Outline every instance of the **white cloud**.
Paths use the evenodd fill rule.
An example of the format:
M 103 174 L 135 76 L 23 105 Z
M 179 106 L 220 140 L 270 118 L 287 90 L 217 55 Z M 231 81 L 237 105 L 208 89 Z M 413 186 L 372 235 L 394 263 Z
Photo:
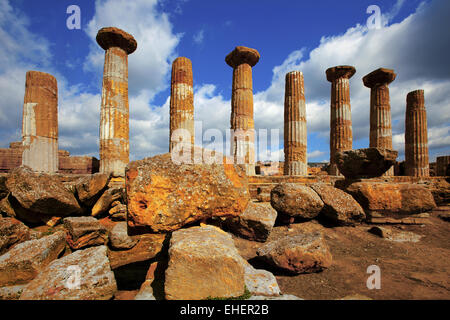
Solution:
M 202 29 L 196 33 L 193 37 L 193 41 L 198 44 L 199 44 L 203 43 L 204 37 L 204 30 Z
M 133 1 L 123 0 L 106 0 L 104 1 L 96 1 L 94 16 L 87 26 L 86 32 L 92 40 L 90 53 L 85 64 L 85 70 L 91 69 L 101 76 L 104 58 L 104 50 L 99 47 L 95 40 L 98 30 L 103 27 L 115 26 L 133 35 L 137 42 L 137 50 L 129 56 L 129 90 L 130 96 L 138 95 L 141 90 L 148 90 L 151 98 L 160 91 L 167 87 L 166 78 L 172 62 L 176 56 L 175 49 L 183 35 L 173 33 L 168 14 L 160 11 L 157 6 L 158 0 L 137 0 Z

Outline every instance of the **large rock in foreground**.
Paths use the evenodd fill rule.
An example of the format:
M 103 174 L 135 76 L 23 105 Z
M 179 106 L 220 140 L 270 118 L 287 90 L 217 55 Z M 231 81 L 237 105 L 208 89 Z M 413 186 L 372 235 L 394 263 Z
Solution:
M 25 287 L 21 295 L 20 300 L 107 300 L 111 299 L 117 290 L 117 285 L 107 257 L 107 250 L 106 246 L 99 246 L 77 251 L 53 262 L 49 265 L 32 281 Z
M 321 213 L 328 219 L 339 225 L 352 225 L 360 222 L 365 219 L 365 214 L 363 209 L 351 195 L 330 185 L 317 183 L 310 186 L 321 198 L 325 205 Z
M 332 256 L 321 232 L 301 233 L 287 236 L 280 239 L 269 242 L 257 250 L 257 254 L 264 260 L 273 266 L 295 274 L 317 272 L 329 267 L 332 263 Z
M 389 183 L 373 181 L 364 181 L 360 182 L 354 182 L 346 187 L 346 191 L 354 197 L 363 208 L 368 216 L 381 215 L 388 217 L 403 217 L 401 216 L 416 214 L 433 210 L 436 206 L 433 196 L 430 190 L 418 184 L 396 183 Z
M 26 283 L 35 278 L 41 270 L 58 257 L 65 247 L 65 236 L 64 232 L 58 232 L 56 233 L 37 240 L 30 240 L 19 244 L 0 257 L 0 287 Z
M 227 219 L 224 224 L 231 232 L 247 239 L 264 242 L 268 237 L 273 228 L 278 213 L 271 207 L 270 203 L 258 203 L 250 202 L 247 207 L 247 208 L 240 216 Z
M 14 245 L 25 241 L 30 240 L 31 235 L 30 234 L 30 229 L 21 222 L 13 218 L 0 218 L 0 255 L 6 252 L 10 248 Z
M 281 183 L 271 190 L 271 205 L 277 212 L 292 217 L 299 217 L 305 219 L 311 219 L 316 217 L 321 211 L 324 206 L 323 202 L 316 192 L 309 187 L 293 183 Z
M 174 231 L 189 223 L 215 216 L 236 216 L 242 213 L 246 208 L 250 198 L 247 179 L 244 171 L 240 167 L 229 164 L 176 164 L 172 162 L 170 153 L 138 161 L 131 162 L 126 169 L 126 189 L 128 204 L 128 225 L 132 233 L 155 232 L 163 232 Z
M 381 176 L 395 164 L 398 153 L 397 151 L 387 149 L 371 148 L 364 148 L 366 149 L 348 150 L 335 153 L 335 161 L 340 171 L 345 177 L 350 179 L 361 178 L 372 178 Z
M 167 300 L 197 300 L 220 297 L 224 298 L 244 295 L 245 282 L 244 277 L 245 272 L 241 257 L 238 253 L 231 236 L 215 226 L 205 226 L 179 230 L 172 234 L 169 251 L 169 262 L 165 277 L 165 292 Z
M 25 216 L 19 218 L 33 223 L 37 220 L 32 216 L 65 216 L 82 214 L 82 210 L 73 193 L 67 190 L 63 184 L 56 175 L 42 174 L 34 173 L 29 167 L 19 167 L 12 170 L 9 175 L 6 184 L 11 195 L 20 205 L 24 209 L 30 212 L 29 217 Z

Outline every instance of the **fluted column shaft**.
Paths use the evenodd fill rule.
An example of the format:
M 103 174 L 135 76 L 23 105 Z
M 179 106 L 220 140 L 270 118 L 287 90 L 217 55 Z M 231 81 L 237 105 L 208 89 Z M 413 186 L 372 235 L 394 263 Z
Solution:
M 407 176 L 414 176 L 425 177 L 429 176 L 429 159 L 428 148 L 427 125 L 427 119 L 424 98 L 424 90 L 417 90 L 407 94 L 407 101 L 405 121 L 405 171 Z
M 353 66 L 349 66 L 343 65 L 330 68 L 326 70 L 327 80 L 331 82 L 330 120 L 330 163 L 329 174 L 334 175 L 341 175 L 335 163 L 335 156 L 338 152 L 352 149 L 352 119 L 351 114 L 350 91 L 349 79 L 355 74 L 356 70 Z
M 124 176 L 125 168 L 129 161 L 129 115 L 128 92 L 128 55 L 124 50 L 118 47 L 112 47 L 105 51 L 105 57 L 103 81 L 100 124 L 100 172 L 104 173 L 108 173 L 112 172 L 114 176 Z
M 252 68 L 248 63 L 243 63 L 236 66 L 233 70 L 233 74 L 232 97 L 231 102 L 232 106 L 231 121 L 231 127 L 233 138 L 231 142 L 232 154 L 234 155 L 235 163 L 241 164 L 245 164 L 247 175 L 255 175 L 255 151 L 254 147 L 255 135 L 253 113 L 253 99 L 252 76 Z
M 286 73 L 285 84 L 284 126 L 284 152 L 285 156 L 284 171 L 284 175 L 307 175 L 307 137 L 306 114 L 303 73 L 296 71 Z
M 35 171 L 40 172 L 53 173 L 58 170 L 58 103 L 57 80 L 51 75 L 46 73 L 34 71 L 29 71 L 26 75 L 26 80 L 24 100 L 22 128 L 22 141 L 24 148 L 22 156 L 22 164 L 28 166 Z
M 194 106 L 193 83 L 192 63 L 188 58 L 180 57 L 173 62 L 172 69 L 170 107 L 170 133 L 169 150 L 170 152 L 181 139 L 192 147 L 194 146 L 195 133 L 194 128 Z

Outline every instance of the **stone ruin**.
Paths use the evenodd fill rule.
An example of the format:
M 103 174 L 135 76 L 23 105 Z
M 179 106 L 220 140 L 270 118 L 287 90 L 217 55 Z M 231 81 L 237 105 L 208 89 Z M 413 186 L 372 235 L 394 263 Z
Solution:
M 445 177 L 429 177 L 426 115 L 423 89 L 410 92 L 406 100 L 405 140 L 407 176 L 391 176 L 398 153 L 393 148 L 388 84 L 397 76 L 392 70 L 380 68 L 363 77 L 363 83 L 371 89 L 370 116 L 370 148 L 353 150 L 349 79 L 357 72 L 353 66 L 336 66 L 326 70 L 326 79 L 331 82 L 330 151 L 329 175 L 317 163 L 314 167 L 315 175 L 308 175 L 305 88 L 303 75 L 299 70 L 286 73 L 284 116 L 284 133 L 285 161 L 278 167 L 255 161 L 255 129 L 253 117 L 252 69 L 261 58 L 257 50 L 239 46 L 226 56 L 225 62 L 233 68 L 233 78 L 230 125 L 232 133 L 231 153 L 234 163 L 212 164 L 177 164 L 170 159 L 177 143 L 194 148 L 194 108 L 192 62 L 181 56 L 172 63 L 169 153 L 129 162 L 128 55 L 136 50 L 137 44 L 133 37 L 120 29 L 110 27 L 99 30 L 96 41 L 106 51 L 100 111 L 100 160 L 87 157 L 71 157 L 67 151 L 58 150 L 57 87 L 55 77 L 39 72 L 27 72 L 23 119 L 23 141 L 10 143 L 10 149 L 0 149 L 0 169 L 9 174 L 0 174 L 0 299 L 105 299 L 118 298 L 120 291 L 131 287 L 137 291 L 136 300 L 229 298 L 251 296 L 255 299 L 300 299 L 296 296 L 283 294 L 277 278 L 321 272 L 335 264 L 328 241 L 342 235 L 341 227 L 353 226 L 343 233 L 354 229 L 368 237 L 367 230 L 361 231 L 365 224 L 425 225 L 438 205 L 450 203 L 450 185 Z M 81 266 L 83 286 L 75 291 L 61 284 L 67 279 L 67 267 Z M 384 227 L 373 227 L 371 232 L 389 240 L 410 238 L 417 242 L 420 236 L 403 233 Z M 450 156 L 437 158 L 436 169 L 438 175 L 449 175 Z M 263 266 L 259 270 L 249 262 L 256 259 Z M 448 212 L 443 212 L 441 218 L 448 221 Z M 273 269 L 283 273 L 275 278 Z M 252 248 L 244 247 L 244 238 Z

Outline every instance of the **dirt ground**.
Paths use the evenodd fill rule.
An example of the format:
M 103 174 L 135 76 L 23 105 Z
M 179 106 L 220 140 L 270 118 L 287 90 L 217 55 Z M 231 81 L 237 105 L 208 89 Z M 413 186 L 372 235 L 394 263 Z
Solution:
M 296 223 L 291 225 L 290 229 L 286 226 L 276 226 L 267 241 L 303 230 L 322 230 L 333 257 L 333 266 L 321 272 L 312 274 L 288 275 L 264 265 L 256 258 L 256 250 L 263 244 L 234 237 L 235 243 L 241 255 L 257 268 L 264 268 L 274 273 L 283 294 L 292 294 L 307 300 L 338 299 L 357 295 L 377 300 L 450 299 L 450 223 L 441 219 L 437 216 L 444 212 L 450 213 L 450 206 L 439 208 L 431 213 L 427 225 L 382 225 L 397 232 L 412 232 L 423 237 L 417 242 L 396 242 L 385 239 L 367 231 L 374 225 L 365 224 L 353 227 L 326 227 L 316 221 L 303 223 Z M 367 268 L 371 265 L 377 265 L 381 271 L 381 289 L 368 289 L 366 283 L 371 274 L 367 273 Z M 115 295 L 115 300 L 124 300 L 133 299 L 138 290 L 120 291 Z
M 295 295 L 304 299 L 338 299 L 351 295 L 359 294 L 369 298 L 378 300 L 413 299 L 450 299 L 450 222 L 445 221 L 437 216 L 445 210 L 450 213 L 450 207 L 442 208 L 430 213 L 429 223 L 425 225 L 385 225 L 386 228 L 401 232 L 408 231 L 422 236 L 419 242 L 396 242 L 384 239 L 367 231 L 374 225 L 362 225 L 354 227 L 339 227 L 327 228 L 317 223 L 293 224 L 290 231 L 284 226 L 276 227 L 268 239 L 295 232 L 298 229 L 319 229 L 323 231 L 333 257 L 333 266 L 319 273 L 297 275 L 293 276 L 280 273 L 275 270 L 270 270 L 275 274 L 282 293 Z M 381 272 L 381 289 L 368 289 L 366 283 L 371 274 L 367 273 L 367 268 L 371 265 L 377 265 Z M 259 246 L 244 240 L 236 239 L 236 244 L 246 258 L 251 258 L 255 249 Z M 254 263 L 254 267 L 260 267 L 259 263 Z

